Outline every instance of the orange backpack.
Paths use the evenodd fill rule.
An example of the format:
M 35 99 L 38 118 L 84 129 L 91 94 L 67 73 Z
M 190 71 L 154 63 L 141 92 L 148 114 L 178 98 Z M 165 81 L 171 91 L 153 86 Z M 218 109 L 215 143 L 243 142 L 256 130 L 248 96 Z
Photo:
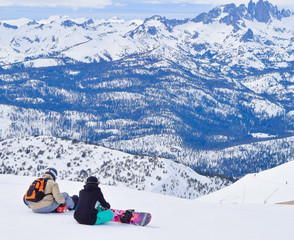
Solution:
M 31 184 L 24 197 L 26 201 L 35 202 L 37 202 L 43 199 L 47 194 L 44 193 L 45 188 L 47 183 L 48 178 L 38 178 Z

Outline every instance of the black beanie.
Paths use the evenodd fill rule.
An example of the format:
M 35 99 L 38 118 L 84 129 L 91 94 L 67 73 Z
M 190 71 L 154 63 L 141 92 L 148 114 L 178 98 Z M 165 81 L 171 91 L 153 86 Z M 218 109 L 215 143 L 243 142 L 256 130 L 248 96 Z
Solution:
M 91 176 L 87 178 L 86 183 L 89 184 L 98 184 L 98 180 L 95 176 Z
M 53 178 L 55 182 L 56 179 L 58 174 L 56 169 L 54 168 L 47 168 L 45 174 L 50 174 Z

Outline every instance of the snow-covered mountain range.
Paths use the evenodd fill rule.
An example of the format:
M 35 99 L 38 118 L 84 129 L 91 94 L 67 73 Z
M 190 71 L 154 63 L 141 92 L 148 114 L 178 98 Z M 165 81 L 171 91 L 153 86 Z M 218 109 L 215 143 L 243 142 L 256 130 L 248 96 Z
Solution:
M 61 65 L 70 62 L 83 62 L 87 63 L 120 60 L 126 57 L 139 54 L 146 54 L 150 57 L 164 58 L 166 68 L 171 61 L 189 69 L 194 69 L 194 74 L 207 75 L 212 69 L 220 71 L 225 75 L 239 76 L 240 73 L 251 73 L 250 68 L 258 70 L 291 66 L 293 59 L 290 46 L 293 41 L 293 15 L 290 11 L 280 10 L 266 1 L 260 0 L 256 3 L 249 2 L 248 7 L 243 4 L 239 6 L 232 4 L 217 7 L 208 13 L 203 13 L 192 19 L 178 20 L 174 19 L 170 20 L 160 16 L 155 16 L 148 18 L 144 21 L 138 20 L 126 21 L 115 18 L 107 20 L 83 19 L 71 19 L 67 17 L 54 16 L 47 19 L 38 21 L 27 19 L 10 20 L 1 22 L 1 65 L 8 67 L 16 63 L 21 63 L 26 67 L 31 66 L 36 67 Z
M 265 145 L 256 142 L 272 140 L 279 150 L 284 147 L 284 141 L 290 146 L 294 132 L 294 75 L 293 71 L 294 55 L 294 14 L 287 10 L 281 10 L 266 1 L 260 0 L 255 3 L 250 1 L 248 5 L 223 5 L 190 19 L 169 19 L 159 16 L 155 16 L 142 20 L 125 21 L 115 18 L 106 20 L 86 19 L 73 19 L 55 16 L 39 21 L 24 19 L 1 21 L 0 28 L 0 135 L 2 139 L 37 135 L 48 135 L 98 143 L 102 145 L 132 153 L 161 156 L 183 162 L 201 170 L 208 168 L 214 172 L 240 177 L 249 172 L 255 172 L 287 161 L 294 157 L 292 152 L 287 152 L 286 157 L 277 160 L 271 153 L 265 158 L 258 147 Z M 240 160 L 216 161 L 213 153 L 231 151 L 222 149 L 245 145 L 254 152 L 248 151 Z M 256 164 L 248 164 L 254 155 Z
M 230 180 L 218 177 L 206 177 L 198 174 L 188 167 L 163 158 L 134 155 L 127 154 L 119 151 L 109 149 L 101 146 L 88 144 L 75 140 L 68 140 L 42 136 L 19 139 L 11 139 L 0 142 L 0 174 L 9 174 L 39 177 L 43 175 L 44 171 L 47 167 L 55 167 L 58 171 L 58 178 L 74 181 L 85 181 L 88 176 L 93 175 L 98 176 L 102 184 L 114 186 L 122 186 L 136 189 L 149 191 L 184 198 L 196 198 L 220 189 L 232 183 Z

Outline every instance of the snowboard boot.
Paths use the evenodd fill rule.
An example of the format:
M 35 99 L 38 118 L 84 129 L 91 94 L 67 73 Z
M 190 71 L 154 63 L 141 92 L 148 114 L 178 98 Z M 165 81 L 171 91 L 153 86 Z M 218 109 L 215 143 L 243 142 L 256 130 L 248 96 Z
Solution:
M 126 210 L 123 214 L 119 216 L 121 222 L 124 223 L 130 223 L 131 217 L 132 219 L 132 213 L 135 211 L 130 209 L 128 210 Z
M 73 208 L 69 208 L 69 210 L 76 210 L 78 204 L 79 198 L 77 195 L 74 195 L 71 197 L 74 203 L 74 207 Z
M 65 213 L 67 210 L 68 209 L 66 205 L 62 204 L 57 208 L 56 208 L 54 212 L 63 213 Z

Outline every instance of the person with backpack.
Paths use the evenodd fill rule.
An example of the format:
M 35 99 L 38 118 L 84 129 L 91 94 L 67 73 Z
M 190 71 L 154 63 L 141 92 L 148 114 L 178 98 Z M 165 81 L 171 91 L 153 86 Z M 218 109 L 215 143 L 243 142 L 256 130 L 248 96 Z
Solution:
M 105 199 L 99 186 L 100 183 L 96 177 L 90 175 L 87 179 L 83 189 L 79 193 L 79 203 L 74 213 L 74 217 L 77 222 L 81 224 L 92 225 L 96 225 L 103 224 L 112 220 L 114 215 L 110 209 L 110 205 Z
M 64 212 L 68 209 L 69 210 L 74 210 L 78 203 L 78 196 L 76 195 L 72 196 L 72 199 L 66 192 L 60 193 L 59 187 L 56 180 L 58 174 L 56 168 L 47 168 L 43 176 L 32 183 L 24 198 L 28 203 L 33 212 L 38 213 Z

